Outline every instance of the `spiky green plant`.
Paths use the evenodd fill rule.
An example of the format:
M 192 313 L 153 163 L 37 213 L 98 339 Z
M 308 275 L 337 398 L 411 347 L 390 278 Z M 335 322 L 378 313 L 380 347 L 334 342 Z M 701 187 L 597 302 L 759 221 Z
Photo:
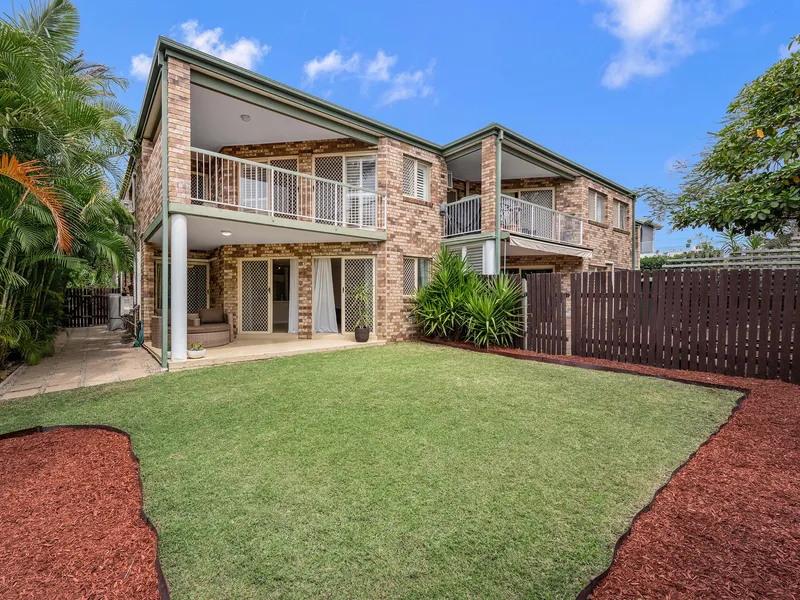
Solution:
M 497 346 L 510 346 L 522 332 L 521 315 L 520 311 L 523 292 L 520 283 L 503 273 L 490 278 L 484 290 L 472 292 L 467 299 L 467 314 L 465 339 L 480 347 Z
M 469 266 L 463 257 L 454 254 L 443 248 L 435 258 L 431 280 L 427 285 L 419 289 L 413 301 L 412 315 L 425 336 L 454 340 L 461 338 L 467 314 L 467 300 L 470 294 L 482 290 L 485 286 L 484 280 Z
M 449 340 L 466 340 L 483 347 L 490 345 L 508 346 L 521 334 L 520 311 L 522 289 L 518 282 L 503 274 L 489 278 L 482 277 L 470 267 L 464 258 L 443 248 L 435 259 L 432 278 L 429 284 L 418 291 L 415 297 L 412 313 L 416 322 L 424 335 Z

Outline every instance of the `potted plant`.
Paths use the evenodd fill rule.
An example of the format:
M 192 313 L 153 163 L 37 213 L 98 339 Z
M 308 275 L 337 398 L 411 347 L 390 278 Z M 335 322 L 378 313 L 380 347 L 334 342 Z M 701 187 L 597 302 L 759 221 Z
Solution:
M 357 306 L 357 315 L 354 332 L 356 341 L 364 343 L 368 341 L 372 324 L 372 312 L 371 308 L 372 304 L 373 296 L 372 286 L 366 283 L 360 285 L 349 294 L 350 299 L 354 300 Z
M 196 342 L 189 345 L 187 350 L 187 354 L 189 359 L 197 359 L 202 358 L 206 355 L 206 350 L 201 342 Z

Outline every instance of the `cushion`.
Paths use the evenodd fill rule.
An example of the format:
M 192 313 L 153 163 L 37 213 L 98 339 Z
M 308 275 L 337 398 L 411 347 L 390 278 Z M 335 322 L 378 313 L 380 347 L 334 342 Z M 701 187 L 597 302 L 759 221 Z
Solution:
M 191 334 L 214 333 L 214 332 L 229 331 L 229 325 L 222 323 L 210 323 L 204 324 L 194 327 L 190 327 L 187 333 Z
M 200 309 L 199 314 L 201 324 L 218 323 L 224 323 L 224 315 L 222 307 L 218 307 L 214 308 Z

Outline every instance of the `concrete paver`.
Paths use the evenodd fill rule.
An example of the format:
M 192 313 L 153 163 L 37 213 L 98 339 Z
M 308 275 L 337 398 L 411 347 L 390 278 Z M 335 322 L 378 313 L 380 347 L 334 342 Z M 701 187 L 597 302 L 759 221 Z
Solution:
M 38 394 L 135 379 L 160 372 L 160 367 L 148 352 L 141 348 L 131 348 L 129 343 L 122 343 L 122 332 L 108 332 L 104 326 L 71 329 L 60 334 L 56 340 L 54 356 L 43 359 L 39 365 L 23 367 L 11 376 L 0 388 L 0 401 L 30 396 Z

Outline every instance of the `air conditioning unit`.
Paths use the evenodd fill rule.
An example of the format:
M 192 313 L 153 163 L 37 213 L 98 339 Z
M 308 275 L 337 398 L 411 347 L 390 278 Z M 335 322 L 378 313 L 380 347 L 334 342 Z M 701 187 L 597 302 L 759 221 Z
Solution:
M 454 187 L 453 182 L 453 173 L 449 171 L 447 173 L 447 185 L 448 189 L 452 189 Z

